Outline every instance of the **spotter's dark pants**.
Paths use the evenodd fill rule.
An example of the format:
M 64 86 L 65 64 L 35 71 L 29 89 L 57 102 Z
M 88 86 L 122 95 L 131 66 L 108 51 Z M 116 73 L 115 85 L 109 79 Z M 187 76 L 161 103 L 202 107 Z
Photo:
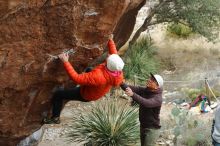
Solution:
M 140 132 L 141 146 L 155 146 L 155 142 L 156 142 L 159 136 L 159 129 L 155 129 L 145 128 L 140 127 Z

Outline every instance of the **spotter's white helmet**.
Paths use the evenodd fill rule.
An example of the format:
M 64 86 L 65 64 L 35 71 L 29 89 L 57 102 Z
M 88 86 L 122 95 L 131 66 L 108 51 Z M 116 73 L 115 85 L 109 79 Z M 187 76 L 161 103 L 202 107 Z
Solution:
M 163 82 L 164 82 L 162 77 L 160 75 L 156 74 L 154 76 L 151 72 L 151 75 L 157 82 L 159 86 L 159 88 L 163 87 Z

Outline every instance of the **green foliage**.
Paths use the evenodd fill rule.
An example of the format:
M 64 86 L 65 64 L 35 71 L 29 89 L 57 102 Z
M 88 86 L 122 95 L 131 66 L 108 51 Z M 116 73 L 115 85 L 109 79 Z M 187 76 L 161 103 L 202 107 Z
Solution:
M 215 100 L 213 95 L 210 93 L 209 94 L 209 95 L 206 94 L 206 89 L 204 88 L 194 89 L 196 88 L 185 88 L 187 89 L 183 89 L 183 93 L 184 91 L 186 95 L 193 101 L 198 95 L 203 94 L 207 96 L 210 96 L 209 98 L 212 100 Z M 217 97 L 220 96 L 220 95 L 219 91 L 212 89 L 212 90 Z
M 159 5 L 159 6 L 154 8 L 155 14 L 154 12 L 154 17 L 156 18 L 155 22 L 150 22 L 156 24 L 166 22 L 173 22 L 177 23 L 179 22 L 188 26 L 192 29 L 192 31 L 200 34 L 211 40 L 218 38 L 220 22 L 220 10 L 219 12 L 220 5 L 220 1 L 218 0 L 166 0 L 162 1 L 158 1 Z
M 149 76 L 150 72 L 154 73 L 158 70 L 159 64 L 155 59 L 154 56 L 156 52 L 156 48 L 154 47 L 148 38 L 144 37 L 145 38 L 142 38 L 128 49 L 127 53 L 126 51 L 125 62 L 125 69 L 124 67 L 125 78 L 129 79 L 133 79 L 134 76 L 137 76 L 138 81 L 141 82 L 145 82 L 148 77 L 149 79 Z
M 169 25 L 168 24 L 167 30 L 172 36 L 176 36 L 180 37 L 185 38 L 189 37 L 192 33 L 192 32 L 191 28 L 185 25 L 178 23 L 173 23 Z
M 208 146 L 210 143 L 210 139 L 206 137 L 210 136 L 210 132 L 211 128 L 206 126 L 209 125 L 203 121 L 192 115 L 187 111 L 183 109 L 179 109 L 178 107 L 174 107 L 171 112 L 172 118 L 175 122 L 173 129 L 174 139 L 174 144 L 177 145 L 181 145 L 183 144 L 189 146 Z M 178 143 L 178 137 L 182 137 L 179 141 Z M 202 130 L 202 134 L 201 132 Z
M 80 142 L 84 142 L 85 144 L 89 144 L 93 146 L 125 146 L 132 145 L 136 144 L 139 139 L 139 130 L 138 113 L 137 109 L 133 108 L 126 104 L 124 104 L 116 100 L 102 100 L 104 101 L 94 103 L 91 107 L 87 107 L 86 109 L 81 109 L 78 114 L 74 115 L 72 124 L 70 127 L 70 131 L 67 136 L 69 137 L 70 141 Z
M 206 138 L 208 138 L 206 136 L 201 133 L 196 133 L 194 136 L 190 135 L 191 136 L 186 136 L 186 139 L 185 144 L 188 146 L 208 146 L 208 142 L 209 143 Z
M 184 91 L 186 92 L 186 93 L 191 100 L 194 100 L 197 96 L 201 94 L 205 94 L 205 90 L 203 89 L 189 89 Z
M 177 117 L 180 113 L 180 109 L 178 108 L 174 108 L 171 110 L 171 114 L 175 117 Z

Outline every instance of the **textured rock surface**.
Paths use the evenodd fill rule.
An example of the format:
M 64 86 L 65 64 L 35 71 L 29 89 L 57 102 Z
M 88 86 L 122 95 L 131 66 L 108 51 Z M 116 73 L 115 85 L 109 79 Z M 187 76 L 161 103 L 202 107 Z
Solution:
M 17 0 L 6 1 L 0 5 L 0 12 L 2 12 L 0 16 L 0 145 L 14 145 L 23 138 L 39 128 L 43 112 L 48 111 L 50 107 L 50 98 L 52 90 L 57 86 L 63 85 L 68 86 L 72 84 L 64 70 L 62 64 L 58 61 L 48 61 L 49 57 L 47 54 L 56 55 L 69 48 L 74 48 L 77 52 L 71 56 L 70 60 L 79 73 L 80 72 L 102 54 L 106 44 L 108 36 L 114 31 L 116 43 L 123 44 L 129 37 L 133 29 L 137 12 L 145 0 L 107 0 L 103 1 L 97 0 L 76 0 L 72 1 L 64 0 L 31 0 L 22 3 Z M 6 6 L 12 3 L 13 7 Z M 130 14 L 133 19 L 128 19 Z

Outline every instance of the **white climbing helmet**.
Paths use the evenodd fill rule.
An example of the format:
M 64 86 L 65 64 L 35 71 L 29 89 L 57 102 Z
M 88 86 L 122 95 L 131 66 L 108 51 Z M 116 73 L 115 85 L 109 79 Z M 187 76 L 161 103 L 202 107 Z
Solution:
M 120 56 L 116 54 L 114 54 L 110 55 L 107 59 L 107 68 L 111 71 L 122 71 L 123 67 L 124 67 L 124 63 Z
M 151 75 L 157 82 L 159 86 L 159 88 L 163 87 L 163 82 L 164 82 L 162 77 L 159 75 L 158 74 L 154 75 L 151 73 Z

